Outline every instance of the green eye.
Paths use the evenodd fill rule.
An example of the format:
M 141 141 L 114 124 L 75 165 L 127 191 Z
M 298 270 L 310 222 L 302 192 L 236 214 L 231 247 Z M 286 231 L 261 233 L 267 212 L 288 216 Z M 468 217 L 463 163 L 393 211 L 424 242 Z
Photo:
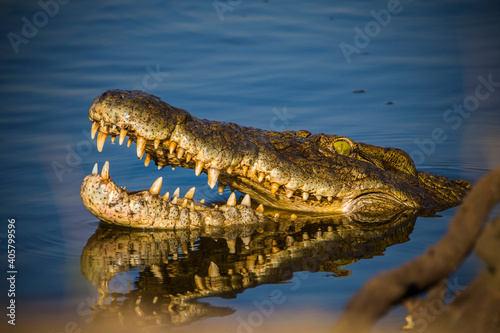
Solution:
M 334 142 L 333 146 L 334 146 L 335 151 L 339 154 L 346 156 L 350 155 L 352 150 L 350 144 L 347 142 L 343 140 L 339 140 L 335 142 Z

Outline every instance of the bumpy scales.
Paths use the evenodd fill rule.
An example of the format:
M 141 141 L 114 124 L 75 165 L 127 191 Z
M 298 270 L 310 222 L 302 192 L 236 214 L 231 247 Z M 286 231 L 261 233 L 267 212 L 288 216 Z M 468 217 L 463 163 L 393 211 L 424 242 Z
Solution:
M 312 134 L 307 131 L 267 131 L 235 124 L 195 118 L 186 111 L 169 105 L 155 96 L 139 91 L 110 90 L 95 98 L 89 110 L 89 117 L 92 122 L 92 137 L 97 136 L 97 147 L 101 152 L 108 135 L 113 142 L 118 135 L 120 146 L 128 136 L 127 146 L 136 141 L 137 156 L 148 166 L 153 160 L 160 170 L 167 165 L 194 169 L 196 177 L 205 171 L 210 188 L 217 186 L 220 192 L 227 186 L 246 194 L 258 203 L 288 211 L 324 214 L 347 214 L 353 216 L 385 217 L 401 210 L 427 210 L 438 211 L 459 204 L 471 186 L 464 180 L 454 180 L 417 170 L 408 154 L 398 149 L 380 147 L 354 141 L 346 137 L 326 134 Z M 109 176 L 109 168 L 107 164 L 99 176 L 97 168 L 83 181 L 81 193 L 84 204 L 95 216 L 108 223 L 138 227 L 173 228 L 197 227 L 203 225 L 224 225 L 256 223 L 264 219 L 262 205 L 253 210 L 248 196 L 238 205 L 234 194 L 222 207 L 209 207 L 192 201 L 194 191 L 181 200 L 178 192 L 160 197 L 161 180 L 156 181 L 149 191 L 129 192 L 116 186 Z

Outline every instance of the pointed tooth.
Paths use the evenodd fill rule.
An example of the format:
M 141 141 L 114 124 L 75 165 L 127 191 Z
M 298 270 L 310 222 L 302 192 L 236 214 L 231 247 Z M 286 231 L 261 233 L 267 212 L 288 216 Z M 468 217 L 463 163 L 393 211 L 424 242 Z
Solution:
M 181 147 L 179 147 L 177 153 L 177 158 L 180 159 L 181 159 L 185 152 L 185 150 Z
M 101 172 L 101 177 L 104 179 L 109 179 L 109 163 L 110 162 L 106 161 Z
M 303 201 L 307 201 L 307 198 L 308 200 L 310 194 L 307 192 L 303 192 L 302 196 L 303 200 Z
M 195 175 L 198 176 L 200 175 L 204 166 L 204 163 L 200 161 L 198 161 L 196 162 L 195 171 Z
M 99 132 L 97 136 L 97 148 L 99 152 L 102 152 L 103 147 L 106 139 L 108 135 L 108 134 L 101 132 Z
M 172 170 L 175 170 L 176 168 L 176 166 L 172 166 L 174 165 L 171 166 Z
M 276 221 L 279 220 L 280 216 L 279 212 L 278 214 L 277 212 L 274 216 L 274 218 Z
M 248 171 L 249 167 L 245 165 L 245 166 L 242 167 L 242 172 L 244 176 L 246 176 Z
M 258 178 L 258 182 L 261 183 L 262 183 L 262 182 L 265 178 L 265 174 L 263 172 L 259 172 Z
M 227 187 L 219 182 L 218 185 L 218 189 L 217 189 L 219 194 L 223 194 L 223 193 L 225 189 Z
M 137 147 L 137 156 L 140 160 L 144 154 L 145 150 L 146 143 L 146 139 L 142 137 L 137 137 L 137 143 L 136 141 Z
M 170 196 L 169 192 L 166 192 L 163 197 L 164 200 L 168 201 L 169 200 L 169 196 Z
M 97 174 L 98 172 L 98 165 L 96 162 L 93 168 L 92 173 L 93 174 Z
M 251 205 L 251 198 L 249 194 L 246 194 L 243 199 L 241 203 L 241 205 L 247 206 L 250 207 Z
M 177 143 L 175 141 L 171 141 L 169 145 L 169 153 L 172 154 L 174 153 L 176 146 L 177 148 Z
M 192 158 L 192 154 L 188 152 L 188 154 L 187 152 L 185 157 L 186 159 L 186 163 L 188 163 Z
M 286 189 L 286 194 L 287 198 L 291 198 L 293 196 L 294 192 L 294 190 L 290 189 Z
M 94 139 L 97 132 L 99 128 L 99 124 L 98 122 L 94 122 L 92 123 L 91 132 L 91 139 Z
M 333 200 L 332 196 L 328 196 L 327 199 L 329 202 L 332 202 Z
M 155 140 L 154 141 L 154 148 L 157 149 L 158 149 L 160 142 L 161 141 L 157 139 Z
M 150 193 L 155 194 L 159 194 L 160 190 L 161 190 L 162 182 L 163 177 L 159 177 L 152 185 L 150 189 L 149 190 Z
M 172 196 L 172 198 L 176 197 L 180 197 L 180 187 L 178 187 L 174 192 Z
M 322 197 L 321 195 L 317 195 L 315 196 L 318 201 L 321 201 Z
M 157 166 L 158 170 L 161 170 L 165 167 L 163 165 L 159 164 Z
M 127 132 L 128 132 L 127 130 L 122 128 L 120 131 L 119 138 L 119 145 L 122 145 L 126 136 Z
M 191 202 L 190 205 L 190 211 L 194 211 L 195 209 L 195 207 L 194 202 Z
M 144 163 L 145 167 L 149 167 L 148 166 L 151 160 L 151 155 L 150 157 L 149 153 L 146 153 L 146 157 Z
M 279 188 L 279 184 L 275 183 L 272 183 L 271 186 L 271 193 L 274 194 L 278 191 Z
M 199 201 L 200 206 L 201 205 L 204 205 L 205 203 L 205 199 L 203 199 Z
M 182 205 L 182 207 L 186 208 L 188 203 L 188 200 L 183 200 Z
M 296 214 L 292 214 L 290 218 L 291 220 L 292 221 L 298 220 L 297 219 L 297 215 Z
M 104 121 L 102 118 L 100 121 L 100 127 L 104 127 L 105 125 L 104 126 Z
M 177 205 L 178 201 L 178 197 L 176 196 L 174 197 L 172 197 L 172 199 L 171 203 L 175 205 Z
M 208 184 L 212 190 L 215 186 L 217 182 L 220 171 L 220 170 L 213 168 L 209 168 L 208 173 Z
M 228 167 L 226 171 L 228 174 L 232 174 L 232 173 L 234 170 L 233 166 L 229 166 L 231 167 Z
M 237 206 L 236 205 L 236 197 L 235 192 L 232 192 L 227 201 L 227 205 L 231 207 Z
M 127 143 L 127 147 L 131 147 L 130 146 L 133 141 L 132 138 L 129 138 Z
M 114 135 L 112 135 L 111 140 L 111 142 L 113 145 L 116 139 L 116 136 Z
M 194 196 L 195 191 L 195 187 L 193 187 L 185 194 L 184 198 L 186 199 L 190 199 L 192 200 Z
M 123 186 L 123 190 L 126 191 L 127 187 L 126 189 L 126 186 Z
M 111 130 L 112 132 L 116 130 L 116 126 L 114 123 L 111 128 Z
M 210 264 L 208 271 L 208 275 L 211 279 L 212 278 L 220 277 L 219 268 L 213 261 Z
M 261 203 L 256 209 L 257 212 L 264 213 L 264 207 Z

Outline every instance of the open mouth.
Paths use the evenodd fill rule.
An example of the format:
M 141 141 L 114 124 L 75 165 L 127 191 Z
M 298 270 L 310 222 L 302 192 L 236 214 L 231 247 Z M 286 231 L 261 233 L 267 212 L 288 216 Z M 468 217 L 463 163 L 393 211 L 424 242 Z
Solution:
M 137 157 L 143 161 L 146 167 L 153 163 L 160 169 L 167 166 L 193 169 L 196 176 L 206 172 L 209 187 L 222 193 L 228 185 L 233 193 L 224 207 L 210 208 L 192 202 L 192 193 L 182 199 L 177 191 L 171 195 L 159 197 L 160 178 L 150 190 L 130 193 L 113 184 L 107 172 L 94 172 L 82 186 L 82 198 L 88 209 L 103 220 L 115 223 L 112 219 L 119 215 L 123 225 L 140 225 L 139 220 L 126 224 L 125 217 L 149 215 L 144 217 L 149 225 L 161 216 L 170 220 L 168 224 L 180 217 L 179 207 L 186 210 L 182 218 L 193 212 L 203 212 L 203 219 L 211 219 L 213 214 L 218 215 L 217 221 L 227 220 L 246 213 L 251 205 L 251 198 L 260 204 L 257 213 L 261 215 L 264 205 L 288 212 L 303 212 L 309 214 L 344 214 L 391 215 L 395 211 L 458 204 L 470 186 L 467 182 L 450 180 L 445 177 L 417 171 L 408 153 L 395 148 L 386 148 L 355 142 L 345 137 L 327 134 L 312 134 L 307 131 L 269 131 L 227 123 L 195 118 L 186 111 L 169 105 L 155 96 L 139 91 L 110 90 L 95 98 L 89 110 L 89 118 L 92 122 L 91 137 L 97 139 L 97 148 L 101 153 L 107 139 L 129 147 L 134 143 Z M 234 190 L 246 194 L 240 205 L 236 203 Z M 119 207 L 124 209 L 120 216 L 117 212 Z M 170 204 L 177 207 L 170 213 Z M 252 215 L 247 221 L 259 219 Z M 105 197 L 96 190 L 106 191 Z M 239 206 L 246 207 L 235 213 Z M 128 209 L 120 202 L 127 202 Z M 182 226 L 188 222 L 178 222 Z M 140 213 L 139 206 L 145 213 Z

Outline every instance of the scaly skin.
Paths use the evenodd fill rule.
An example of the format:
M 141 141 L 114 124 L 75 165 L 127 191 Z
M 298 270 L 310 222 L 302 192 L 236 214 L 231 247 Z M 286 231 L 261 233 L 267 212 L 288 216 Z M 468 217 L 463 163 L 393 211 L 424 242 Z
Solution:
M 95 98 L 89 110 L 89 118 L 93 122 L 92 136 L 98 131 L 97 144 L 100 152 L 108 135 L 120 137 L 120 143 L 129 135 L 129 143 L 137 142 L 137 156 L 144 159 L 146 167 L 152 159 L 160 169 L 168 165 L 195 169 L 195 174 L 207 173 L 209 186 L 213 189 L 219 180 L 219 191 L 226 186 L 250 195 L 258 203 L 288 211 L 327 214 L 352 214 L 383 217 L 402 210 L 428 210 L 437 211 L 459 204 L 470 188 L 470 184 L 461 180 L 453 180 L 416 170 L 414 163 L 406 152 L 393 148 L 385 148 L 357 142 L 345 137 L 326 134 L 311 134 L 306 131 L 277 132 L 196 118 L 184 110 L 173 107 L 154 96 L 140 91 L 110 90 Z M 172 210 L 167 202 L 162 201 L 157 192 L 133 194 L 121 190 L 108 178 L 99 179 L 96 173 L 85 178 L 81 192 L 85 206 L 99 218 L 110 223 L 135 227 L 180 228 L 210 224 L 210 216 L 218 216 L 215 223 L 235 224 L 239 217 L 220 208 L 191 208 L 191 212 L 198 211 L 201 219 L 187 220 L 185 216 L 194 215 L 177 207 Z M 252 210 L 245 223 L 260 221 Z M 230 211 L 241 210 L 233 201 Z M 245 215 L 250 205 L 244 205 Z M 107 194 L 101 190 L 109 186 Z

